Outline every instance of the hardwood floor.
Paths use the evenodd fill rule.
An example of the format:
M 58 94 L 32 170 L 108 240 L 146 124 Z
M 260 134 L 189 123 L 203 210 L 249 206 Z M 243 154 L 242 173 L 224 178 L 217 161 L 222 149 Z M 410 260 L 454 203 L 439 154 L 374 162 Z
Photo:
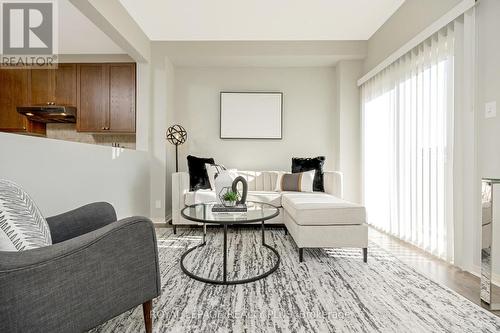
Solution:
M 370 227 L 369 232 L 369 239 L 386 250 L 390 252 L 398 258 L 432 280 L 448 287 L 475 303 L 482 306 L 483 308 L 488 309 L 486 305 L 481 302 L 479 294 L 480 282 L 479 277 L 464 271 L 454 266 L 427 253 L 412 245 Z M 500 297 L 500 288 L 495 288 L 494 293 Z M 491 311 L 491 312 L 500 317 L 500 311 Z

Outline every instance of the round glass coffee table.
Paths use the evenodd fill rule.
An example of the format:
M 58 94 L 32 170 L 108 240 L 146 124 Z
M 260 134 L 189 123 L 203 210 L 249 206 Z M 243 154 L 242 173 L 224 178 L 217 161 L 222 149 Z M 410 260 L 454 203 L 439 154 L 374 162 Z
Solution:
M 273 218 L 279 215 L 279 209 L 272 205 L 264 203 L 247 201 L 247 213 L 215 213 L 211 211 L 215 203 L 198 204 L 186 207 L 181 211 L 181 215 L 185 218 L 192 221 L 203 223 L 203 239 L 202 243 L 189 249 L 183 253 L 180 262 L 181 268 L 184 273 L 192 278 L 202 282 L 221 285 L 228 285 L 249 283 L 266 277 L 272 273 L 279 267 L 280 257 L 277 250 L 265 243 L 265 221 Z M 261 222 L 262 242 L 263 247 L 272 251 L 276 257 L 276 261 L 272 268 L 262 274 L 244 279 L 238 280 L 227 280 L 227 237 L 228 225 L 249 224 L 247 223 Z M 215 224 L 223 227 L 223 280 L 214 280 L 196 275 L 187 269 L 184 264 L 185 257 L 191 252 L 206 245 L 206 224 Z

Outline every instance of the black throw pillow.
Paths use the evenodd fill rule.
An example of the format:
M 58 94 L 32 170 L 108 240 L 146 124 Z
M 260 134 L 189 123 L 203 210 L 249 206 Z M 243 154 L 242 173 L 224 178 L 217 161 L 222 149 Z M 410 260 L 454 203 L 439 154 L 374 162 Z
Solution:
M 200 158 L 195 156 L 189 155 L 187 157 L 188 167 L 190 179 L 190 190 L 195 191 L 201 189 L 209 189 L 211 188 L 205 164 L 213 164 L 215 163 L 213 158 Z
M 325 156 L 320 156 L 313 158 L 292 158 L 292 173 L 296 173 L 308 171 L 312 170 L 316 170 L 313 183 L 313 191 L 324 192 L 324 188 L 323 177 L 324 179 L 323 167 L 325 160 Z

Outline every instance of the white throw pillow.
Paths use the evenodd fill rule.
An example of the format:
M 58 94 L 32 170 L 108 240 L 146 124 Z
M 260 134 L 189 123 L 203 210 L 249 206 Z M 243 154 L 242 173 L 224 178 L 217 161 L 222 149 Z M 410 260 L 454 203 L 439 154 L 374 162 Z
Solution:
M 313 183 L 316 170 L 310 170 L 310 171 L 298 173 L 294 173 L 280 172 L 278 175 L 275 190 L 279 192 L 284 191 L 307 192 L 313 192 Z
M 209 163 L 205 164 L 205 165 L 207 172 L 211 189 L 211 190 L 215 190 L 215 176 L 220 172 L 224 170 L 231 171 L 229 172 L 236 173 L 238 169 L 226 169 L 223 165 L 213 164 L 207 164 Z
M 215 190 L 215 175 L 219 173 L 221 171 L 227 169 L 222 165 L 214 164 L 210 164 L 206 163 L 205 165 L 207 172 L 211 189 L 211 190 Z
M 47 246 L 52 244 L 49 226 L 47 222 L 35 204 L 26 192 L 18 185 L 9 181 L 0 179 L 0 251 L 22 251 Z

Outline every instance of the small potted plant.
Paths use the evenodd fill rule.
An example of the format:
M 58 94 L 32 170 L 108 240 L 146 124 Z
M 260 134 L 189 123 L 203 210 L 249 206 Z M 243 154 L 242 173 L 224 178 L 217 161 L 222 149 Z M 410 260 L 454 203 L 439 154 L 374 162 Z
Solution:
M 223 195 L 223 202 L 224 206 L 229 207 L 233 207 L 235 206 L 238 199 L 238 195 L 237 193 L 232 191 L 229 191 Z

